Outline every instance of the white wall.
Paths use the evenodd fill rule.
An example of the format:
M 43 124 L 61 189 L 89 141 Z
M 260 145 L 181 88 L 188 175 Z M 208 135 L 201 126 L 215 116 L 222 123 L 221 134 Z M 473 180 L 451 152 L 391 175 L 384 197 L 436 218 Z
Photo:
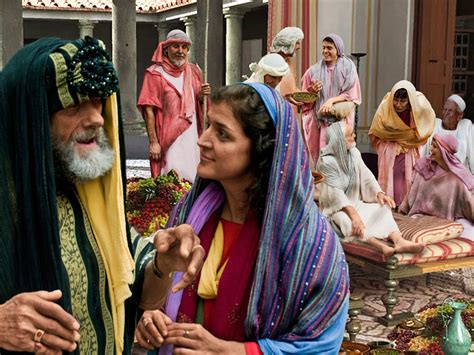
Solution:
M 397 81 L 404 79 L 411 80 L 411 74 L 413 39 L 414 0 L 318 0 L 318 36 L 321 40 L 326 34 L 334 32 L 340 35 L 344 40 L 346 56 L 353 52 L 364 52 L 368 54 L 360 60 L 359 75 L 362 93 L 362 103 L 359 109 L 359 129 L 358 142 L 360 151 L 370 151 L 370 144 L 367 134 L 374 114 L 382 98 Z
M 317 25 L 318 43 L 321 43 L 323 38 L 328 34 L 332 33 L 336 33 L 343 39 L 345 47 L 345 53 L 349 55 L 352 50 L 352 33 L 353 11 L 353 0 L 318 0 L 318 20 Z M 318 61 L 321 57 L 320 50 L 321 46 L 319 44 L 318 49 Z

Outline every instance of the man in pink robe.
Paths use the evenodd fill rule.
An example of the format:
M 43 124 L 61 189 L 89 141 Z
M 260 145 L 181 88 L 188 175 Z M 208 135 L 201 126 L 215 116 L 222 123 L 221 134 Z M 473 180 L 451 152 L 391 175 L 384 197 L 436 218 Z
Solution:
M 340 36 L 333 34 L 329 34 L 323 39 L 322 46 L 322 59 L 307 70 L 302 78 L 302 90 L 306 91 L 319 93 L 319 98 L 315 103 L 303 105 L 302 120 L 305 140 L 314 164 L 318 160 L 320 149 L 326 146 L 326 132 L 328 125 L 332 123 L 327 121 L 326 116 L 330 114 L 333 105 L 338 102 L 347 101 L 353 102 L 356 106 L 361 104 L 361 92 L 359 79 L 354 63 L 344 55 L 344 44 Z M 347 118 L 349 125 L 354 126 L 354 112 Z
M 180 177 L 193 181 L 196 173 L 196 168 L 199 161 L 199 150 L 197 144 L 197 140 L 203 129 L 202 119 L 203 115 L 202 101 L 204 95 L 210 95 L 210 85 L 202 82 L 202 75 L 200 69 L 192 63 L 188 63 L 187 58 L 191 42 L 188 36 L 181 30 L 172 30 L 167 34 L 167 39 L 159 44 L 152 58 L 154 64 L 147 68 L 138 102 L 138 107 L 145 119 L 149 141 L 149 154 L 152 177 L 165 173 L 172 169 L 176 171 Z

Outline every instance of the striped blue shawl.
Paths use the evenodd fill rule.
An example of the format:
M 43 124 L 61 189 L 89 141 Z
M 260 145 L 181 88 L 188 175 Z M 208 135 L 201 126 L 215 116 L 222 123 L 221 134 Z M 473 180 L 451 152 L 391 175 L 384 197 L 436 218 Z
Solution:
M 334 322 L 334 316 L 342 306 L 348 294 L 349 281 L 347 271 L 347 266 L 341 246 L 329 223 L 319 212 L 313 200 L 314 187 L 304 143 L 290 105 L 275 91 L 263 84 L 251 83 L 263 101 L 276 126 L 276 136 L 275 149 L 270 177 L 253 285 L 245 325 L 248 339 L 255 340 L 267 338 L 285 341 L 316 339 L 322 331 Z M 169 226 L 186 222 L 192 224 L 197 232 L 209 217 L 223 202 L 223 191 L 217 184 L 198 178 L 186 198 L 179 203 L 170 217 Z M 181 297 L 175 294 L 170 298 Z

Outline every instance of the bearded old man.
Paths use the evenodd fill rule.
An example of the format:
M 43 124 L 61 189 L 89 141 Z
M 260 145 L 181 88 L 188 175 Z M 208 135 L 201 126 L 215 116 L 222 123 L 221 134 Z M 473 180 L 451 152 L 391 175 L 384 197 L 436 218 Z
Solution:
M 159 233 L 161 237 L 175 239 L 176 245 L 156 244 L 135 235 L 133 239 L 128 231 L 124 208 L 124 145 L 118 106 L 118 77 L 102 42 L 87 36 L 84 40 L 68 41 L 50 38 L 42 39 L 24 47 L 11 60 L 0 74 L 0 208 L 2 219 L 0 226 L 0 257 L 2 261 L 0 280 L 0 353 L 20 352 L 58 354 L 69 352 L 85 354 L 130 354 L 138 308 L 145 310 L 156 308 L 164 296 L 154 290 L 169 282 L 159 274 L 154 257 L 165 249 L 178 251 L 174 258 L 185 262 L 178 267 L 186 271 L 181 288 L 193 279 L 203 254 L 190 227 L 184 226 Z M 131 254 L 132 248 L 136 251 L 134 259 Z
M 434 134 L 446 134 L 454 136 L 458 143 L 458 148 L 455 154 L 468 170 L 474 175 L 474 131 L 472 122 L 468 119 L 464 119 L 463 117 L 466 106 L 465 102 L 459 95 L 453 94 L 445 102 L 442 113 L 442 118 L 436 118 L 435 127 L 432 135 L 422 149 L 422 155 L 424 156 L 429 155 L 430 149 Z
M 138 107 L 145 119 L 149 141 L 149 154 L 152 177 L 166 173 L 173 168 L 180 176 L 193 182 L 196 174 L 196 169 L 199 162 L 199 151 L 197 145 L 198 138 L 202 131 L 203 105 L 202 106 L 204 95 L 210 95 L 211 91 L 210 85 L 203 82 L 201 70 L 194 64 L 188 62 L 188 54 L 192 43 L 189 37 L 181 30 L 172 30 L 167 34 L 167 39 L 159 44 L 152 57 L 154 64 L 147 68 L 138 102 Z

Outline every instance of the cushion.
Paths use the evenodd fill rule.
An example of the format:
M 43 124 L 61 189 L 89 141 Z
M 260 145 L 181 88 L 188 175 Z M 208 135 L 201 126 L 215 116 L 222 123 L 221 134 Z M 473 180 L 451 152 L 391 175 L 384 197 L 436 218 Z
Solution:
M 465 257 L 474 256 L 474 242 L 464 238 L 456 238 L 432 244 L 426 246 L 422 252 L 417 254 L 409 253 L 394 254 L 398 261 L 397 265 L 420 264 L 420 263 L 459 258 Z M 386 261 L 384 258 L 382 253 L 364 242 L 355 241 L 348 243 L 342 243 L 343 248 L 346 253 L 351 255 L 358 256 L 380 263 L 384 263 Z
M 393 216 L 402 234 L 403 238 L 414 242 L 421 243 L 426 245 L 440 242 L 458 237 L 462 234 L 464 227 L 459 223 L 431 216 L 424 216 L 416 218 L 394 213 Z

